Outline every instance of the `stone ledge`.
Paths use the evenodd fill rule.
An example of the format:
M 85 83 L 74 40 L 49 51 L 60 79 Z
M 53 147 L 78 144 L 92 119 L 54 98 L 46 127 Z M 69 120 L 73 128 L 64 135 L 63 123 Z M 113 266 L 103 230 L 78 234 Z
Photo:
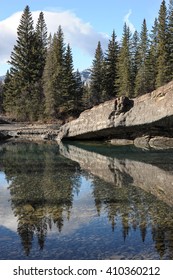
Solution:
M 118 98 L 101 104 L 83 112 L 78 119 L 72 121 L 62 126 L 58 135 L 57 140 L 58 141 L 69 139 L 73 140 L 78 139 L 100 140 L 122 139 L 133 140 L 144 135 L 149 135 L 150 138 L 157 136 L 162 136 L 170 138 L 173 138 L 173 81 L 166 85 L 157 89 L 157 90 L 134 99 L 129 99 L 126 97 Z

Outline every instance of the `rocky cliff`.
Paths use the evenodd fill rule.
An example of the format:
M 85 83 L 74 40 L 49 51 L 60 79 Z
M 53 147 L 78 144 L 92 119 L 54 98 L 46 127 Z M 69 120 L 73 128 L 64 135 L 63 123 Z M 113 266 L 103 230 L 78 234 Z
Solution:
M 63 139 L 115 139 L 124 139 L 133 140 L 147 135 L 148 139 L 147 141 L 156 136 L 173 137 L 173 81 L 168 84 L 152 92 L 134 99 L 129 99 L 126 97 L 121 97 L 114 100 L 108 101 L 83 112 L 81 114 L 78 119 L 72 121 L 62 126 L 59 134 L 57 140 L 60 141 Z

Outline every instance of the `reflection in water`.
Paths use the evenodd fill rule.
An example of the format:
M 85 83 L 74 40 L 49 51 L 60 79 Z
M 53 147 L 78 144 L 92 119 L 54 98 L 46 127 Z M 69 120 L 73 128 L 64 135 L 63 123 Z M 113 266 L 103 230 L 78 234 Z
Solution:
M 37 236 L 40 249 L 43 249 L 48 229 L 52 229 L 52 224 L 56 225 L 59 232 L 62 230 L 64 215 L 66 215 L 68 220 L 70 217 L 70 211 L 72 207 L 72 201 L 74 192 L 78 190 L 77 165 L 71 163 L 64 158 L 60 157 L 56 160 L 58 150 L 58 146 L 49 146 L 23 143 L 23 144 L 6 145 L 1 156 L 3 165 L 3 169 L 8 179 L 11 180 L 10 188 L 11 200 L 11 206 L 15 216 L 17 216 L 18 222 L 17 230 L 20 236 L 23 247 L 26 255 L 29 255 L 32 244 L 34 232 Z M 67 173 L 63 171 L 67 169 Z
M 125 147 L 120 148 L 103 145 L 62 145 L 27 143 L 9 143 L 1 146 L 0 152 L 1 164 L 0 168 L 9 184 L 11 210 L 17 219 L 17 231 L 23 249 L 16 248 L 10 240 L 12 233 L 4 233 L 10 236 L 5 250 L 1 249 L 1 259 L 11 258 L 54 259 L 147 259 L 173 259 L 173 169 L 172 152 L 168 151 L 152 152 L 142 152 L 133 148 Z M 0 219 L 0 234 L 6 231 Z M 5 205 L 6 197 L 4 196 L 3 202 L 0 198 L 0 204 Z M 0 194 L 5 192 L 1 187 Z M 3 244 L 0 237 L 0 246 Z M 0 218 L 2 217 L 0 205 Z
M 168 154 L 152 152 L 150 155 L 147 153 L 134 154 L 134 150 L 130 155 L 131 159 L 128 159 L 128 153 L 114 158 L 114 150 L 110 148 L 102 149 L 102 154 L 94 152 L 91 145 L 88 150 L 72 145 L 60 145 L 60 152 L 66 157 L 79 163 L 82 169 L 86 170 L 95 175 L 93 182 L 94 188 L 93 193 L 98 214 L 99 216 L 102 208 L 107 211 L 108 218 L 112 225 L 113 232 L 116 226 L 116 220 L 121 219 L 123 236 L 124 241 L 128 234 L 139 228 L 142 241 L 145 242 L 147 231 L 147 227 L 151 230 L 152 238 L 155 243 L 155 247 L 162 259 L 168 248 L 169 251 L 169 257 L 173 259 L 173 214 L 168 205 L 173 206 L 173 162 L 172 155 Z M 104 184 L 99 180 L 104 178 Z M 145 161 L 140 163 L 139 158 Z M 153 163 L 153 158 L 155 158 L 155 166 Z M 106 185 L 105 181 L 110 183 Z M 110 156 L 107 155 L 109 150 Z M 99 145 L 96 150 L 99 150 Z

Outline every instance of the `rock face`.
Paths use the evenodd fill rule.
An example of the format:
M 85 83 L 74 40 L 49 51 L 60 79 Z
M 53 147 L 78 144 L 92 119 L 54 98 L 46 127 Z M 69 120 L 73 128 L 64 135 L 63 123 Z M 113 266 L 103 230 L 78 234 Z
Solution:
M 138 137 L 138 138 L 146 135 L 150 138 L 157 136 L 173 137 L 173 81 L 168 84 L 152 92 L 137 98 L 131 100 L 126 97 L 117 98 L 117 99 L 109 101 L 94 107 L 92 109 L 82 112 L 78 119 L 72 121 L 62 126 L 58 135 L 57 140 L 60 141 L 63 139 L 114 139 L 126 139 L 133 140 Z

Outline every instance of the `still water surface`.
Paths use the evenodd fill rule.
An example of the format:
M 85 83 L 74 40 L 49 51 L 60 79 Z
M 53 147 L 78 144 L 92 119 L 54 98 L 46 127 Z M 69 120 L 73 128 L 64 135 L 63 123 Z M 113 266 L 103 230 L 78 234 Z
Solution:
M 142 151 L 131 146 L 127 147 L 116 147 L 97 143 L 93 144 L 89 143 L 69 143 L 65 145 L 28 143 L 6 143 L 0 145 L 0 259 L 173 259 L 173 151 L 169 150 L 159 151 Z

